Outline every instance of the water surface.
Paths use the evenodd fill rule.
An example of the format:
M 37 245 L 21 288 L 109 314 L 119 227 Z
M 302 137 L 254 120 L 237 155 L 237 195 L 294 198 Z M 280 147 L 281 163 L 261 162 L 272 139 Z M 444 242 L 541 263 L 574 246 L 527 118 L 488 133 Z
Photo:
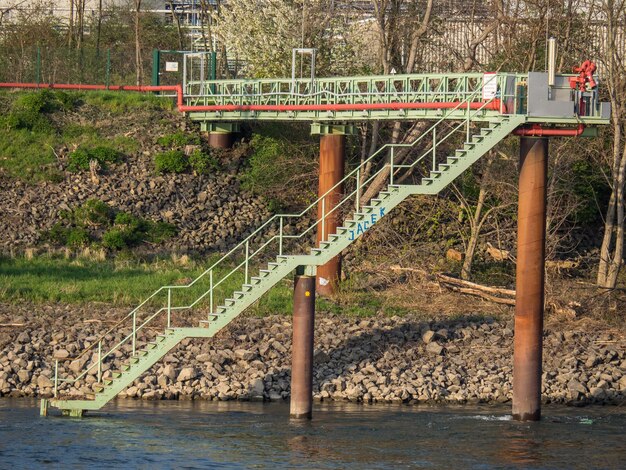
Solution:
M 289 422 L 287 403 L 198 402 L 147 402 L 123 400 L 81 419 L 55 417 L 39 418 L 37 402 L 31 400 L 1 399 L 0 404 L 0 467 L 13 469 L 30 468 L 286 468 L 427 468 L 466 469 L 521 468 L 553 469 L 626 468 L 626 409 L 622 407 L 594 407 L 584 408 L 546 407 L 541 423 L 520 423 L 509 420 L 509 406 L 428 407 L 342 404 L 316 404 L 312 422 Z

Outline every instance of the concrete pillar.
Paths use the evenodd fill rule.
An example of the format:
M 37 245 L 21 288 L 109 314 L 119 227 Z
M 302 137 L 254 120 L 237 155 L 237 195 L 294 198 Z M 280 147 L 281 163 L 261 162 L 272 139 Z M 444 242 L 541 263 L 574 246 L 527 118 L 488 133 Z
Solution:
M 535 421 L 540 419 L 541 411 L 542 363 L 542 346 L 544 299 L 545 237 L 546 229 L 546 196 L 547 176 L 548 138 L 521 137 L 520 148 L 519 202 L 518 215 L 518 238 L 516 280 L 516 300 L 514 346 L 513 393 L 512 414 L 514 419 L 524 421 Z
M 318 197 L 320 197 L 342 180 L 344 176 L 345 158 L 345 134 L 322 134 L 320 138 L 320 160 Z M 338 186 L 329 194 L 318 205 L 318 213 L 317 242 L 328 240 L 328 234 L 334 234 L 342 221 L 340 216 L 341 208 L 329 214 L 341 200 L 343 193 L 343 184 Z M 325 264 L 317 268 L 317 290 L 320 295 L 328 295 L 333 293 L 340 278 L 341 268 L 341 257 L 338 255 Z M 322 217 L 325 222 L 322 224 Z
M 312 415 L 312 395 L 313 361 L 314 323 L 315 299 L 315 276 L 295 275 L 294 298 L 292 355 L 291 388 L 290 417 L 295 418 L 305 418 L 310 419 Z

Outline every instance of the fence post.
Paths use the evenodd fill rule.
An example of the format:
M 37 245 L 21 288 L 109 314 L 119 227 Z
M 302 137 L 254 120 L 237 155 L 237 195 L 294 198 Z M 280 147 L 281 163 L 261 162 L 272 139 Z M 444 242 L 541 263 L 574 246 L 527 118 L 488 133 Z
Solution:
M 159 74 L 160 62 L 160 50 L 158 49 L 154 49 L 153 52 L 152 75 L 152 85 L 155 86 L 159 86 L 160 78 Z

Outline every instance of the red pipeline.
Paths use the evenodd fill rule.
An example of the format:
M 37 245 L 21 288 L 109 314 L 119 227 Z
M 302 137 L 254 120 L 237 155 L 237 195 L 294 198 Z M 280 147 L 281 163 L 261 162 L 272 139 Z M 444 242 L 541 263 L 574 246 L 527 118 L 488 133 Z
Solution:
M 183 104 L 183 91 L 181 85 L 162 86 L 100 85 L 72 84 L 22 83 L 0 83 L 0 88 L 45 89 L 86 90 L 128 91 L 141 92 L 173 91 L 177 93 L 177 107 L 180 112 L 184 112 L 261 111 L 278 112 L 301 111 L 357 111 L 380 110 L 428 109 L 467 109 L 467 105 L 459 102 L 411 103 L 400 103 L 396 102 L 388 103 L 353 104 L 285 105 L 196 105 L 192 106 Z M 471 102 L 468 107 L 473 110 L 481 109 L 495 111 L 499 111 L 501 105 L 500 100 L 494 100 L 489 103 L 479 102 Z
M 544 128 L 540 125 L 536 124 L 529 127 L 522 127 L 513 131 L 513 134 L 518 136 L 541 137 L 548 137 L 552 136 L 557 137 L 569 137 L 580 136 L 583 132 L 586 125 L 580 124 L 575 128 Z

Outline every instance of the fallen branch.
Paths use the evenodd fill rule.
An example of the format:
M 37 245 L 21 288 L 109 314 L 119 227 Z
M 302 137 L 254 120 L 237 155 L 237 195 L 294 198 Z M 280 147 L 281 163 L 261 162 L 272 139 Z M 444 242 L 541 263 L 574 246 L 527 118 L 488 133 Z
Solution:
M 496 303 L 514 306 L 515 304 L 515 290 L 486 286 L 448 276 L 443 274 L 437 274 L 436 276 L 440 284 L 452 291 L 477 296 Z
M 5 324 L 0 324 L 0 327 L 21 327 L 27 325 L 24 323 L 3 323 Z
M 423 276 L 428 276 L 428 273 L 424 270 L 417 268 L 402 267 L 398 265 L 391 265 L 393 266 L 389 266 L 389 270 L 395 271 L 417 273 Z

